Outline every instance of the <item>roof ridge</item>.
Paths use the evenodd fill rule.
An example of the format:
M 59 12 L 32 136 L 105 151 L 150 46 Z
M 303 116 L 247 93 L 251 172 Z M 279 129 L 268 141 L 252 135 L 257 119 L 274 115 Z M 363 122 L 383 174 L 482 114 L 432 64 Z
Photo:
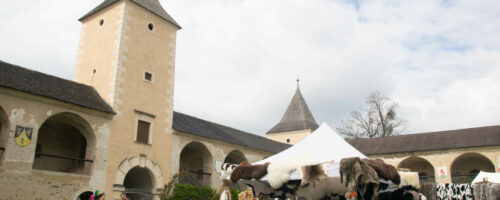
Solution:
M 221 126 L 225 128 L 229 128 L 240 132 L 245 134 L 260 137 L 265 139 L 269 139 L 268 138 L 252 133 L 248 132 L 235 128 L 225 125 L 211 121 L 199 118 L 192 115 L 187 114 L 177 111 L 173 111 L 180 114 L 181 114 L 198 119 L 199 120 L 207 122 L 214 125 Z
M 3 87 L 21 91 L 36 95 L 45 97 L 68 103 L 82 107 L 88 108 L 113 114 L 117 114 L 110 105 L 104 100 L 93 86 L 88 85 L 63 78 L 49 74 L 27 68 L 0 60 L 0 66 L 6 74 L 0 74 L 4 79 L 0 81 L 0 86 Z M 64 88 L 48 89 L 43 87 L 49 87 L 44 84 L 58 84 L 59 87 L 70 87 L 70 89 L 76 89 L 90 96 L 80 96 L 84 94 L 76 94 L 68 90 L 66 95 L 56 94 L 55 92 L 64 90 Z M 28 82 L 18 80 L 19 76 L 27 78 Z M 30 83 L 33 78 L 40 79 L 38 83 Z M 37 86 L 37 89 L 32 88 Z
M 82 83 L 72 80 L 60 77 L 50 74 L 35 70 L 21 66 L 14 64 L 10 63 L 0 60 L 0 62 L 7 63 L 5 64 L 11 65 L 15 67 L 21 68 L 25 70 L 30 71 L 34 73 L 36 73 L 53 78 L 61 80 L 70 82 L 74 84 L 76 84 L 87 87 L 91 88 L 97 92 L 97 90 L 93 86 Z
M 351 139 L 354 140 L 361 140 L 380 139 L 388 138 L 401 137 L 407 136 L 422 135 L 426 135 L 443 133 L 448 132 L 455 132 L 459 131 L 472 130 L 485 129 L 495 127 L 500 127 L 500 125 L 491 125 L 487 126 L 483 126 L 467 128 L 452 129 L 436 131 L 426 132 L 411 133 L 407 134 L 393 135 L 384 137 L 370 138 L 365 138 Z

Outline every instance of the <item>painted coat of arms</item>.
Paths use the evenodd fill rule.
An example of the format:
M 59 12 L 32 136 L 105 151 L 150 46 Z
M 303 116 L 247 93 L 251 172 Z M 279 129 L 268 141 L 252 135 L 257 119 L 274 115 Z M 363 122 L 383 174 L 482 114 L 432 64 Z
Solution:
M 22 127 L 20 126 L 16 126 L 14 139 L 15 139 L 16 144 L 23 147 L 28 145 L 31 141 L 33 128 Z

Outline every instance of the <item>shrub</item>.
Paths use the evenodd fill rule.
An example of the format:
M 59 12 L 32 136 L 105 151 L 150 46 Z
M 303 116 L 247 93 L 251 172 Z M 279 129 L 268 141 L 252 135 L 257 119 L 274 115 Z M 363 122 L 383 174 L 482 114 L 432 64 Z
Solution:
M 219 199 L 217 194 L 212 188 L 204 186 L 197 186 L 182 184 L 176 184 L 172 192 L 171 196 L 166 199 L 169 200 L 215 200 Z M 237 200 L 237 195 L 236 198 Z

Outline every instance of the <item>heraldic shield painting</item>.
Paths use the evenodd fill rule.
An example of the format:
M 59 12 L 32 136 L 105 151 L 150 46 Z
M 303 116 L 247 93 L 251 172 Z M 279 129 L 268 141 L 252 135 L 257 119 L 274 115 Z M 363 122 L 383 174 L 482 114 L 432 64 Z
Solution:
M 23 147 L 28 145 L 31 141 L 32 135 L 32 128 L 23 127 L 19 126 L 16 126 L 14 139 L 15 139 L 16 144 Z

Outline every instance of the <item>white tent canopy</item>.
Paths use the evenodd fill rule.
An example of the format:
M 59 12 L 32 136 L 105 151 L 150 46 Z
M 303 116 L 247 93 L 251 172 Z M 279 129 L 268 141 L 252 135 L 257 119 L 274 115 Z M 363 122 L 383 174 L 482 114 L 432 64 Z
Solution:
M 307 164 L 316 164 L 330 161 L 334 161 L 338 163 L 341 159 L 349 157 L 355 157 L 366 158 L 366 156 L 353 147 L 335 132 L 324 122 L 321 126 L 303 140 L 291 147 L 279 153 L 260 161 L 253 163 L 254 164 L 263 164 L 267 162 L 273 163 L 291 161 L 289 159 L 300 158 L 304 165 Z
M 476 176 L 472 182 L 472 184 L 474 184 L 479 183 L 484 181 L 482 180 L 486 180 L 491 183 L 500 183 L 500 173 L 488 172 L 480 171 L 477 176 Z
M 260 161 L 253 163 L 254 164 L 263 164 L 270 161 L 271 165 L 281 163 L 286 163 L 290 167 L 297 168 L 304 165 L 308 165 L 324 163 L 333 161 L 333 163 L 326 166 L 328 175 L 330 177 L 339 177 L 339 164 L 341 159 L 351 157 L 367 158 L 367 157 L 352 146 L 335 132 L 324 122 L 321 126 L 303 140 L 291 147 L 279 153 Z M 290 174 L 290 180 L 295 180 L 300 179 L 296 170 L 294 172 Z M 267 180 L 267 175 L 260 180 Z

